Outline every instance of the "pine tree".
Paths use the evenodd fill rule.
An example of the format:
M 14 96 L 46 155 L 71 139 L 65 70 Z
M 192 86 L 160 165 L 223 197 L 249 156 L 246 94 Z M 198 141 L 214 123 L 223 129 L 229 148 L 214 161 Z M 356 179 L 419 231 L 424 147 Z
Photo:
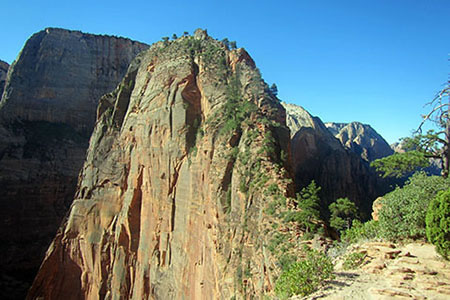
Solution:
M 330 221 L 330 225 L 334 228 L 340 232 L 341 231 L 350 228 L 352 220 L 356 218 L 358 211 L 356 205 L 347 198 L 339 198 L 334 202 L 329 205 L 329 209 L 331 213 Z
M 319 207 L 320 203 L 319 193 L 321 189 L 320 187 L 316 185 L 314 179 L 307 187 L 303 188 L 297 196 L 296 202 L 298 210 L 295 215 L 295 220 L 300 227 L 308 233 L 314 233 L 318 228 L 316 221 L 319 219 L 320 215 Z

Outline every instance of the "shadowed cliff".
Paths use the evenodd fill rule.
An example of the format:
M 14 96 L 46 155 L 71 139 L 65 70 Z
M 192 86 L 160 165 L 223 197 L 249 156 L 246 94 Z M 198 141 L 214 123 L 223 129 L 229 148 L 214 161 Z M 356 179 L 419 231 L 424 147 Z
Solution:
M 385 193 L 389 187 L 388 183 L 381 180 L 369 166 L 368 162 L 364 160 L 357 154 L 345 148 L 333 135 L 319 118 L 311 116 L 304 108 L 291 104 L 283 104 L 287 112 L 287 123 L 291 131 L 292 162 L 295 175 L 296 190 L 298 191 L 309 184 L 313 179 L 322 189 L 322 212 L 327 212 L 328 205 L 339 198 L 347 197 L 357 205 L 364 217 L 368 217 L 371 211 L 372 203 L 377 197 Z
M 5 62 L 0 60 L 0 99 L 3 92 L 6 79 L 7 72 L 9 68 L 9 64 L 8 64 Z
M 95 110 L 100 96 L 113 90 L 124 75 L 132 58 L 148 46 L 123 38 L 85 34 L 80 32 L 53 28 L 49 28 L 33 35 L 27 42 L 16 60 L 9 69 L 0 106 L 0 206 L 0 238 L 2 242 L 0 249 L 0 299 L 18 299 L 23 298 L 37 271 L 45 252 L 69 207 L 74 195 L 78 175 L 84 160 L 89 138 L 95 119 Z

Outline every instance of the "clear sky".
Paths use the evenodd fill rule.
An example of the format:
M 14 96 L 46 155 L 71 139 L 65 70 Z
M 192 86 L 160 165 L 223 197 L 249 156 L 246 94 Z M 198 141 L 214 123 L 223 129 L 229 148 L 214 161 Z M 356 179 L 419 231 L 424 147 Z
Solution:
M 218 39 L 226 38 L 237 41 L 238 47 L 245 47 L 255 60 L 267 83 L 277 83 L 280 98 L 284 101 L 300 105 L 324 121 L 346 122 L 357 121 L 370 124 L 391 143 L 404 136 L 408 136 L 421 120 L 420 115 L 428 112 L 423 106 L 449 80 L 450 66 L 450 0 L 326 0 L 254 1 L 250 0 L 230 1 L 151 1 L 81 0 L 75 1 L 25 0 L 1 0 L 0 33 L 0 58 L 11 64 L 30 35 L 47 27 L 59 27 L 93 33 L 123 36 L 150 44 L 174 33 L 180 35 L 185 31 L 192 33 L 197 27 L 206 28 L 210 35 Z

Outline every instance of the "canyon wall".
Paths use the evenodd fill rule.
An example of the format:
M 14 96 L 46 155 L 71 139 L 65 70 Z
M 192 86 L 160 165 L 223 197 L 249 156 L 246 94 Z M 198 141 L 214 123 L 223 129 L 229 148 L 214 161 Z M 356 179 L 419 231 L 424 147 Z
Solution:
M 4 93 L 0 103 L 0 202 L 0 238 L 2 242 L 0 249 L 0 299 L 19 299 L 24 297 L 37 271 L 45 253 L 72 201 L 75 191 L 79 172 L 83 164 L 89 139 L 96 118 L 96 109 L 100 96 L 113 90 L 125 74 L 131 60 L 142 50 L 147 49 L 147 45 L 122 38 L 95 35 L 54 28 L 49 28 L 33 35 L 27 42 L 16 60 L 11 66 L 6 80 Z
M 265 208 L 277 199 L 285 203 L 293 191 L 290 171 L 289 131 L 285 124 L 285 110 L 263 81 L 250 56 L 244 49 L 230 50 L 223 44 L 209 37 L 205 31 L 197 30 L 194 36 L 186 36 L 173 41 L 159 42 L 137 57 L 131 65 L 126 76 L 115 91 L 101 98 L 97 113 L 97 120 L 70 213 L 52 243 L 28 296 L 29 299 L 159 299 L 224 299 L 260 296 L 273 290 L 274 279 L 279 271 L 274 255 L 267 248 L 276 217 L 265 214 Z
M 9 70 L 9 64 L 5 62 L 0 60 L 0 99 L 3 92 L 6 79 L 8 68 Z
M 361 158 L 369 162 L 379 158 L 385 157 L 393 154 L 394 152 L 391 147 L 382 136 L 377 133 L 370 125 L 358 122 L 344 123 L 335 123 L 329 122 L 324 124 L 342 144 L 353 152 L 361 156 Z
M 373 200 L 387 190 L 386 184 L 380 180 L 373 170 L 369 166 L 368 162 L 364 160 L 357 154 L 343 146 L 333 135 L 319 118 L 311 116 L 305 109 L 300 106 L 284 103 L 287 113 L 287 123 L 291 131 L 292 162 L 295 175 L 296 190 L 298 191 L 309 184 L 313 179 L 321 188 L 322 211 L 326 213 L 328 205 L 340 198 L 347 197 L 357 205 L 364 216 L 369 217 Z

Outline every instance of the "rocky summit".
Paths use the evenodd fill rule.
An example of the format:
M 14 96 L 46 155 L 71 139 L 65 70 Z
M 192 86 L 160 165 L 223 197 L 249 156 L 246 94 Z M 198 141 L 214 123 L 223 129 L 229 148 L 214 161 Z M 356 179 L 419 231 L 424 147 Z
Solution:
M 0 249 L 0 299 L 19 299 L 24 297 L 38 269 L 46 250 L 69 207 L 74 195 L 78 175 L 84 160 L 90 134 L 94 126 L 97 104 L 100 96 L 113 90 L 123 77 L 131 60 L 142 50 L 149 46 L 123 38 L 87 34 L 79 32 L 53 28 L 49 28 L 33 35 L 27 42 L 16 60 L 9 69 L 4 91 L 0 104 L 0 203 L 0 238 L 2 242 Z M 3 69 L 4 64 L 0 64 L 0 75 L 3 81 Z
M 0 114 L 3 119 L 19 119 L 27 121 L 45 121 L 68 124 L 78 130 L 86 129 L 90 133 L 95 121 L 96 102 L 107 91 L 112 91 L 123 76 L 132 58 L 141 51 L 147 48 L 147 45 L 126 39 L 107 36 L 95 35 L 55 28 L 48 28 L 33 35 L 27 42 L 16 61 L 11 67 L 11 75 L 5 86 L 5 94 L 0 103 Z
M 0 60 L 0 100 L 2 95 L 6 79 L 8 68 L 9 70 L 9 64 L 5 62 Z
M 381 135 L 380 135 L 369 125 L 358 122 L 344 123 L 333 123 L 329 122 L 324 124 L 338 140 L 339 139 L 342 144 L 353 152 L 359 155 L 365 160 L 369 162 L 373 161 L 373 160 L 392 155 L 394 152 L 391 147 Z
M 318 117 L 314 117 L 301 106 L 283 103 L 287 113 L 287 123 L 291 131 L 291 142 L 292 164 L 295 176 L 296 190 L 298 191 L 313 180 L 322 188 L 322 205 L 324 212 L 329 204 L 342 197 L 347 197 L 356 204 L 367 218 L 371 211 L 372 200 L 385 192 L 385 185 L 381 183 L 376 174 L 360 156 L 345 148 L 338 139 L 334 137 L 327 127 Z
M 204 30 L 197 30 L 194 36 L 184 36 L 173 41 L 158 42 L 142 53 L 132 62 L 126 75 L 115 91 L 102 97 L 97 110 L 97 120 L 70 212 L 48 250 L 43 263 L 28 295 L 28 299 L 179 299 L 224 299 L 260 296 L 273 290 L 275 278 L 279 271 L 275 255 L 267 248 L 276 217 L 265 213 L 269 203 L 285 203 L 293 193 L 289 162 L 289 131 L 285 124 L 285 110 L 263 81 L 252 59 L 244 49 L 229 50 L 226 44 L 213 40 Z

